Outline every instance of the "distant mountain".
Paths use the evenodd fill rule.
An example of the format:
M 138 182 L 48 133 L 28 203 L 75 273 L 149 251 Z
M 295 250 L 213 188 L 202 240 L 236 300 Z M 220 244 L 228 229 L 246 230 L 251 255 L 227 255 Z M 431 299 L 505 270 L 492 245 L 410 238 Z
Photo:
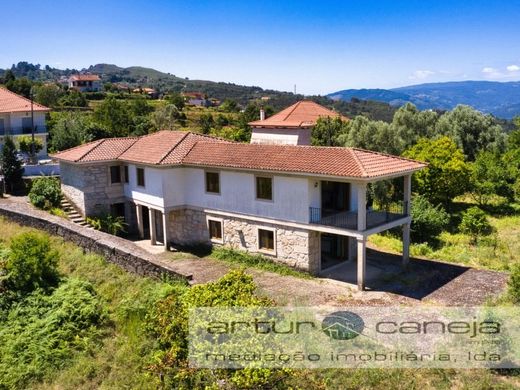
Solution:
M 449 110 L 460 104 L 466 104 L 486 113 L 490 113 L 501 118 L 509 119 L 520 114 L 520 82 L 463 81 L 459 82 L 432 83 L 409 86 L 391 89 L 349 89 L 336 92 L 326 95 L 332 99 L 349 101 L 353 98 L 386 102 L 394 106 L 400 106 L 410 101 L 420 109 L 434 109 Z

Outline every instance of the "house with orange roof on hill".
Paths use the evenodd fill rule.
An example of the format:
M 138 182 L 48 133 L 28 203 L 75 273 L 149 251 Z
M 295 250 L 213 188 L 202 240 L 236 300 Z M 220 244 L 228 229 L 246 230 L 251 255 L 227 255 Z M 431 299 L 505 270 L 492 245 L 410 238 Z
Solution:
M 319 118 L 339 118 L 347 122 L 348 119 L 340 114 L 309 100 L 303 100 L 298 102 L 270 117 L 266 119 L 264 109 L 260 110 L 260 119 L 249 123 L 252 129 L 251 143 L 268 144 L 311 145 L 311 132 L 316 123 Z
M 51 156 L 60 163 L 62 191 L 83 215 L 94 215 L 107 212 L 122 216 L 141 238 L 168 249 L 176 245 L 222 245 L 261 254 L 271 259 L 316 275 L 331 272 L 348 262 L 356 262 L 358 289 L 364 289 L 366 269 L 366 245 L 369 236 L 399 226 L 403 227 L 403 263 L 409 259 L 411 175 L 424 167 L 423 163 L 395 156 L 353 148 L 294 145 L 286 143 L 238 143 L 191 132 L 175 131 L 161 131 L 147 136 L 103 139 L 60 152 Z M 371 183 L 400 177 L 404 197 L 391 209 L 375 209 L 367 206 L 367 187 Z M 272 129 L 307 129 L 322 112 L 305 103 L 294 115 L 285 113 L 271 121 Z
M 12 136 L 16 144 L 19 138 L 23 136 L 31 136 L 34 124 L 35 137 L 40 140 L 43 146 L 42 150 L 36 156 L 42 158 L 47 156 L 47 139 L 46 114 L 50 109 L 40 104 L 33 102 L 32 105 L 30 100 L 5 88 L 0 87 L 0 150 L 6 136 Z
M 93 74 L 77 74 L 69 77 L 68 81 L 68 85 L 70 89 L 74 89 L 80 92 L 98 92 L 102 90 L 101 78 L 97 75 Z

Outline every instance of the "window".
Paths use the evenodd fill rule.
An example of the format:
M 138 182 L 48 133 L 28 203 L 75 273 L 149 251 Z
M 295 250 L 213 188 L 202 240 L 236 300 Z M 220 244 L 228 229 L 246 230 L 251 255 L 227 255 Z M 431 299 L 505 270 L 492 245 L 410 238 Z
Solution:
M 127 165 L 125 165 L 124 168 L 124 181 L 125 183 L 129 183 L 129 170 Z
M 272 178 L 270 177 L 256 177 L 256 197 L 257 199 L 266 200 L 271 200 L 273 199 L 272 192 Z
M 22 130 L 23 134 L 27 134 L 32 133 L 32 121 L 31 117 L 26 117 L 22 118 Z
M 137 181 L 137 185 L 143 187 L 145 186 L 145 173 L 144 168 L 136 168 Z
M 111 166 L 110 169 L 111 184 L 114 184 L 121 183 L 121 170 L 120 166 Z
M 206 192 L 211 193 L 220 193 L 220 176 L 218 172 L 206 172 L 205 174 L 206 188 Z
M 274 234 L 274 230 L 258 229 L 258 249 L 260 250 L 267 251 L 271 251 L 271 252 L 275 250 Z
M 4 119 L 2 118 L 0 118 L 0 135 L 4 135 L 5 133 L 5 128 Z
M 222 242 L 223 238 L 222 229 L 222 221 L 210 219 L 208 219 L 208 225 L 210 238 L 213 242 L 214 241 Z

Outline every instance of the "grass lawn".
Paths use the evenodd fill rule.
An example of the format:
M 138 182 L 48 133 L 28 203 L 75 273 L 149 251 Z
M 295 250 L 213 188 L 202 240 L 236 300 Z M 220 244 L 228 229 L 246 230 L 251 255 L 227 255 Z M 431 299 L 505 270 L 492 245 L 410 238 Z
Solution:
M 520 262 L 520 205 L 515 204 L 504 206 L 496 205 L 485 208 L 490 223 L 495 228 L 495 232 L 489 236 L 480 238 L 477 245 L 472 244 L 469 236 L 458 232 L 456 228 L 462 211 L 473 205 L 469 198 L 461 198 L 455 203 L 451 212 L 452 218 L 452 228 L 440 234 L 436 243 L 416 243 L 411 245 L 410 250 L 411 256 L 416 257 L 463 264 L 474 267 L 503 271 L 509 271 L 512 265 Z M 400 238 L 389 234 L 383 235 L 370 236 L 369 241 L 378 248 L 399 254 L 402 250 L 402 243 Z

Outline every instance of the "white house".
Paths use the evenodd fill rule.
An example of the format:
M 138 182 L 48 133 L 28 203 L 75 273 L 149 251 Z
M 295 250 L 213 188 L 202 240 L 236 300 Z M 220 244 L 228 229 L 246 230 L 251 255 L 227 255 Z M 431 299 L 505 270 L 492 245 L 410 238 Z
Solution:
M 367 236 L 398 226 L 403 225 L 403 261 L 408 262 L 411 180 L 412 173 L 423 168 L 424 164 L 399 157 L 352 148 L 236 143 L 189 132 L 161 131 L 147 136 L 97 140 L 56 154 L 52 157 L 60 162 L 62 188 L 65 195 L 86 215 L 108 212 L 123 216 L 142 238 L 149 239 L 153 245 L 189 245 L 200 244 L 227 245 L 239 249 L 261 253 L 275 260 L 314 274 L 357 258 L 359 288 L 364 289 Z M 404 196 L 399 206 L 392 210 L 367 210 L 367 185 L 377 181 L 401 176 Z
M 35 137 L 41 140 L 43 147 L 37 156 L 41 158 L 47 156 L 47 130 L 46 126 L 45 115 L 50 109 L 42 105 L 35 103 L 32 104 L 32 115 L 31 112 L 31 101 L 28 99 L 4 88 L 0 87 L 0 148 L 3 147 L 4 139 L 7 135 L 12 136 L 15 142 L 22 136 L 30 136 L 32 133 L 33 120 L 34 124 Z
M 70 89 L 74 89 L 80 92 L 97 92 L 102 90 L 101 80 L 98 75 L 90 74 L 77 74 L 69 77 L 68 81 L 68 85 Z

